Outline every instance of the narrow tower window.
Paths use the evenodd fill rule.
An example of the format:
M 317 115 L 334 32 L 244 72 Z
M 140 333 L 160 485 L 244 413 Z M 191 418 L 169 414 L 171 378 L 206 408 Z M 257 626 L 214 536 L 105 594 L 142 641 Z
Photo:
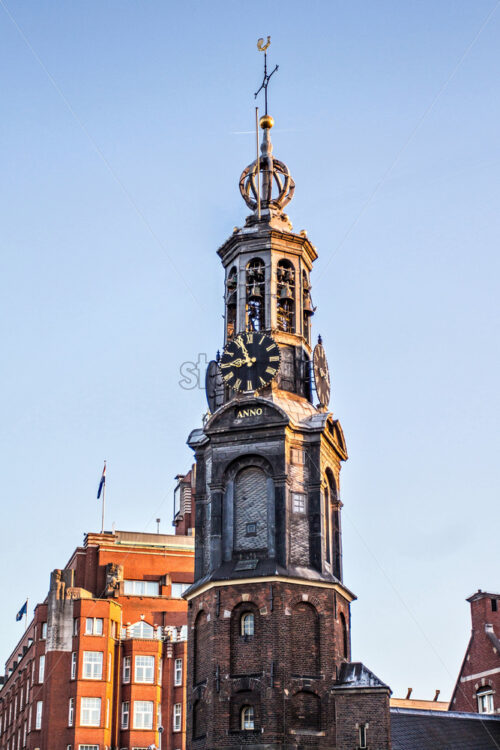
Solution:
M 295 333 L 295 275 L 293 266 L 291 262 L 287 260 L 282 260 L 278 262 L 277 271 L 277 319 L 278 329 L 285 332 L 291 333 Z
M 265 329 L 265 269 L 264 262 L 260 259 L 253 259 L 248 264 L 246 270 L 246 329 L 250 331 L 260 331 Z
M 303 327 L 303 335 L 307 343 L 310 344 L 311 322 L 311 317 L 314 313 L 314 308 L 312 304 L 311 295 L 310 291 L 311 287 L 306 271 L 302 271 L 302 305 Z
M 348 657 L 348 639 L 347 626 L 344 614 L 340 613 L 340 618 L 342 630 L 342 654 L 345 659 L 349 658 Z
M 241 711 L 241 729 L 245 731 L 254 730 L 255 726 L 254 717 L 254 710 L 253 706 L 244 706 Z
M 232 267 L 227 276 L 226 285 L 226 336 L 228 342 L 234 337 L 236 325 L 237 295 L 237 271 L 236 267 Z
M 361 724 L 359 727 L 359 750 L 363 750 L 367 748 L 367 729 L 368 725 L 366 724 Z
M 241 636 L 253 636 L 255 631 L 255 623 L 254 614 L 251 612 L 247 612 L 242 615 L 241 620 Z

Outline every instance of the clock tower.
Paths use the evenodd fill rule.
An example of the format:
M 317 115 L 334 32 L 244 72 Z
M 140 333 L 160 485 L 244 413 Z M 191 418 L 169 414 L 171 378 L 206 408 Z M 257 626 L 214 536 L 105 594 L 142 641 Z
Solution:
M 271 136 L 273 120 L 267 113 L 260 119 L 261 147 L 259 157 L 242 172 L 238 189 L 251 212 L 242 227 L 237 227 L 217 252 L 225 269 L 224 354 L 209 364 L 206 380 L 210 414 L 203 427 L 194 430 L 187 441 L 196 456 L 195 524 L 195 582 L 185 595 L 188 602 L 189 654 L 187 698 L 187 744 L 192 750 L 307 748 L 389 748 L 389 689 L 360 663 L 351 663 L 350 604 L 355 597 L 343 581 L 341 530 L 340 469 L 348 454 L 341 425 L 329 408 L 330 386 L 328 367 L 321 339 L 313 349 L 311 324 L 314 311 L 311 294 L 311 272 L 317 253 L 304 231 L 295 232 L 284 209 L 294 196 L 295 184 L 286 165 L 274 157 Z

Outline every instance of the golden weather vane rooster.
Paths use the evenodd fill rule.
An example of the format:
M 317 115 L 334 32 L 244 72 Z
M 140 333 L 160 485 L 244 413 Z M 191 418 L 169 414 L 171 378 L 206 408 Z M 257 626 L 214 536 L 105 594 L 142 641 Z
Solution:
M 260 51 L 266 52 L 266 51 L 270 45 L 271 41 L 271 37 L 267 35 L 267 41 L 265 45 L 264 44 L 264 40 L 263 38 L 259 38 L 257 42 L 257 46 Z

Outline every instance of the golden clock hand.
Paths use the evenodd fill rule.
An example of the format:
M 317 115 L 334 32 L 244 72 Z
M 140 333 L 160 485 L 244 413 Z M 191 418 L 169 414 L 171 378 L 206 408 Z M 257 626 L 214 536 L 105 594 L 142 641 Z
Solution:
M 240 367 L 248 363 L 245 361 L 247 360 L 238 358 L 228 363 L 221 363 L 220 366 L 221 368 L 236 367 Z
M 246 364 L 251 367 L 256 360 L 256 357 L 250 357 L 246 348 L 246 347 L 241 338 L 240 337 L 238 341 L 237 342 L 241 349 L 245 357 Z

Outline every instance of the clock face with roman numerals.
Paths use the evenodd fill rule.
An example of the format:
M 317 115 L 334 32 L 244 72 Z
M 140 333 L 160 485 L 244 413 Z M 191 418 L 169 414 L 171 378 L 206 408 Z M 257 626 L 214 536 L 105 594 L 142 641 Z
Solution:
M 278 372 L 280 364 L 280 351 L 278 345 L 270 335 L 260 332 L 249 332 L 238 333 L 233 340 L 227 344 L 219 363 L 220 370 L 225 383 L 234 390 L 248 392 L 259 390 L 270 384 Z

